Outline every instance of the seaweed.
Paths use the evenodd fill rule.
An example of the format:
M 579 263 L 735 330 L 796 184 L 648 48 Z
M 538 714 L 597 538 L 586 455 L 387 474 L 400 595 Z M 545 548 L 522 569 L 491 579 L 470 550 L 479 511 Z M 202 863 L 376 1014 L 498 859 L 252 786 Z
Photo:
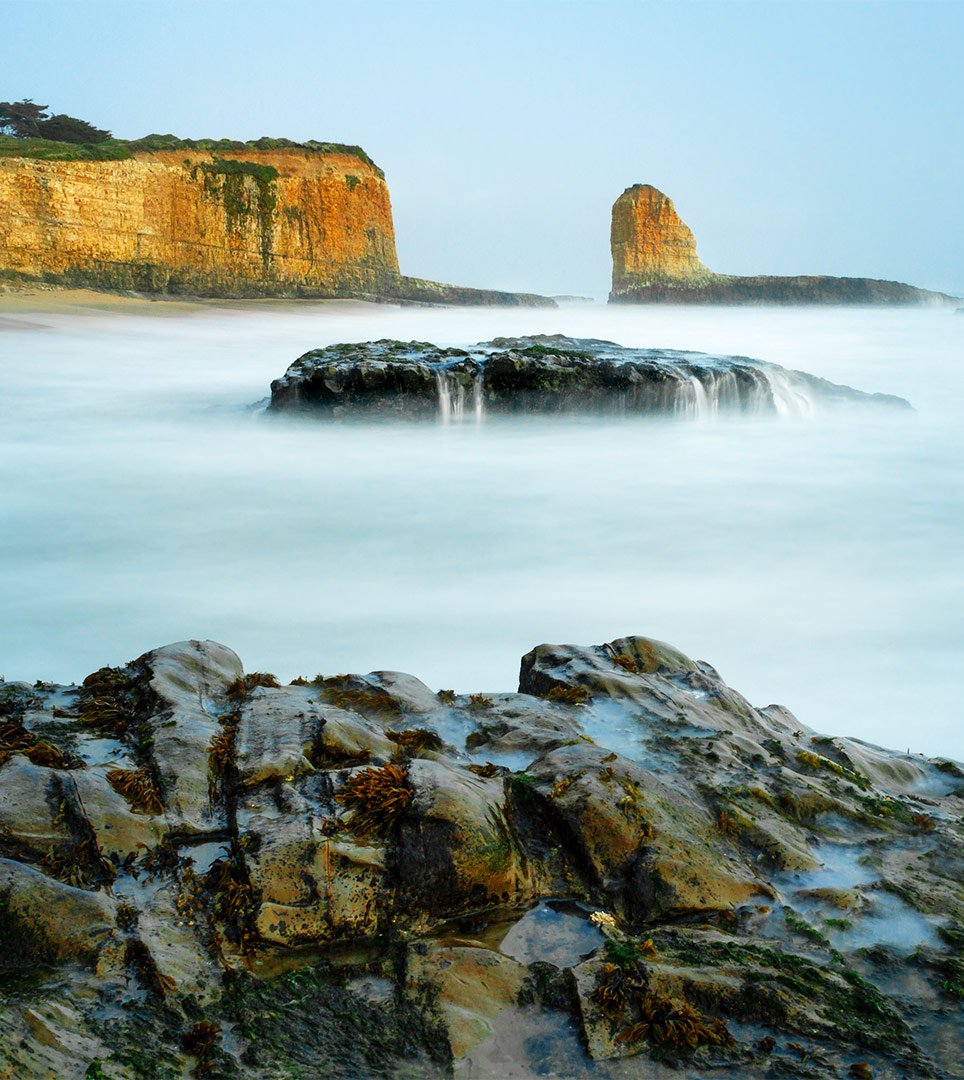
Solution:
M 581 705 L 587 703 L 591 696 L 590 691 L 585 686 L 566 686 L 558 685 L 551 688 L 546 695 L 547 700 L 570 705 Z
M 106 778 L 111 787 L 125 798 L 133 812 L 146 815 L 158 815 L 164 813 L 164 807 L 157 784 L 147 768 L 133 770 L 117 769 L 108 770 Z

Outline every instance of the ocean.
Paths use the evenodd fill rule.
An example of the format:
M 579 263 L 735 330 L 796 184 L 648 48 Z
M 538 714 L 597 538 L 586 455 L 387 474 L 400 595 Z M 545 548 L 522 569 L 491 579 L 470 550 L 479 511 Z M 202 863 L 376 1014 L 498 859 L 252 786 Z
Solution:
M 433 686 L 473 692 L 515 690 L 521 654 L 540 642 L 599 643 L 631 632 L 659 638 L 710 664 L 755 704 L 784 703 L 810 728 L 906 750 L 964 758 L 964 317 L 944 310 L 628 307 L 578 303 L 555 310 L 401 308 L 346 302 L 188 306 L 161 302 L 117 311 L 0 309 L 0 672 L 8 679 L 71 681 L 172 640 L 214 638 L 239 652 L 247 670 L 273 671 L 281 678 L 388 668 L 409 671 Z M 755 357 L 866 390 L 904 396 L 916 410 L 795 410 L 779 416 L 492 418 L 455 423 L 330 423 L 264 416 L 269 383 L 303 352 L 327 344 L 389 337 L 454 345 L 535 332 L 597 337 L 632 346 L 687 349 Z

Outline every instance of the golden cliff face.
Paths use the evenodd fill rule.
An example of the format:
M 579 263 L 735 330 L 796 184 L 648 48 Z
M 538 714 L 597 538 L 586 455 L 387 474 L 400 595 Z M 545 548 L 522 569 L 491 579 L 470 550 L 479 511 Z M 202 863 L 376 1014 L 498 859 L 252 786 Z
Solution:
M 617 294 L 634 287 L 662 284 L 703 284 L 710 280 L 712 274 L 698 259 L 694 235 L 677 214 L 671 199 L 650 185 L 636 185 L 625 190 L 613 206 L 611 229 L 611 245 L 613 261 L 613 293 Z
M 324 296 L 378 294 L 399 279 L 389 191 L 379 171 L 353 154 L 295 150 L 244 150 L 226 152 L 224 159 L 202 151 L 180 150 L 138 153 L 133 159 L 120 161 L 58 161 L 0 158 L 0 270 L 26 277 L 93 287 L 214 296 Z

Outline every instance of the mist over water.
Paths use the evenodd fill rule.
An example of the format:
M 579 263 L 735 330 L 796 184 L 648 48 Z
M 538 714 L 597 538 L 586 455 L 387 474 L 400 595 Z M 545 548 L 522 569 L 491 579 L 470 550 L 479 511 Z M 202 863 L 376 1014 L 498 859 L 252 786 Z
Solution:
M 661 638 L 712 664 L 756 705 L 780 701 L 817 729 L 905 749 L 964 757 L 964 603 L 964 318 L 945 311 L 571 307 L 556 311 L 399 309 L 346 303 L 217 308 L 191 313 L 159 303 L 154 314 L 7 314 L 0 316 L 0 597 L 0 670 L 7 678 L 77 680 L 104 663 L 121 664 L 151 647 L 187 637 L 214 638 L 239 651 L 247 669 L 292 676 L 394 667 L 458 691 L 515 689 L 520 655 L 541 641 L 596 643 L 633 632 Z M 917 412 L 843 411 L 777 418 L 486 419 L 482 424 L 334 424 L 267 417 L 249 407 L 301 352 L 335 342 L 394 337 L 460 346 L 498 336 L 560 332 L 641 347 L 666 347 L 751 356 L 913 402 Z

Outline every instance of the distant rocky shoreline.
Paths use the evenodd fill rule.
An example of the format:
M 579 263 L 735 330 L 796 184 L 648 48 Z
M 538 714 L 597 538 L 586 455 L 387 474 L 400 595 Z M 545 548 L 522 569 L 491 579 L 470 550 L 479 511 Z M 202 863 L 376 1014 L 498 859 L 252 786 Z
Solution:
M 739 276 L 713 273 L 698 258 L 694 234 L 680 218 L 671 199 L 651 185 L 638 184 L 626 189 L 612 206 L 611 245 L 613 272 L 609 303 L 772 305 L 869 305 L 953 307 L 960 303 L 960 298 L 897 282 L 874 279 L 822 276 Z
M 910 409 L 908 402 L 892 395 L 869 394 L 803 373 L 752 359 L 672 350 L 626 348 L 610 342 L 553 335 L 537 335 L 525 338 L 499 338 L 468 348 L 441 348 L 430 343 L 386 340 L 335 345 L 305 353 L 271 384 L 270 413 L 299 413 L 336 420 L 350 417 L 461 420 L 480 420 L 487 414 L 579 414 L 658 415 L 773 414 L 803 412 L 841 404 Z
M 810 731 L 781 706 L 754 708 L 710 667 L 650 638 L 625 637 L 594 647 L 540 645 L 522 658 L 518 693 L 435 691 L 412 676 L 389 671 L 299 679 L 284 687 L 269 673 L 245 673 L 234 652 L 214 642 L 186 641 L 152 651 L 123 667 L 99 669 L 78 686 L 0 682 L 0 1056 L 5 1076 L 111 1077 L 242 1076 L 447 1076 L 458 1061 L 485 1061 L 493 1046 L 529 1073 L 610 1078 L 672 1074 L 724 1077 L 952 1077 L 958 1075 L 964 977 L 964 894 L 961 889 L 964 768 L 954 761 L 910 756 Z

